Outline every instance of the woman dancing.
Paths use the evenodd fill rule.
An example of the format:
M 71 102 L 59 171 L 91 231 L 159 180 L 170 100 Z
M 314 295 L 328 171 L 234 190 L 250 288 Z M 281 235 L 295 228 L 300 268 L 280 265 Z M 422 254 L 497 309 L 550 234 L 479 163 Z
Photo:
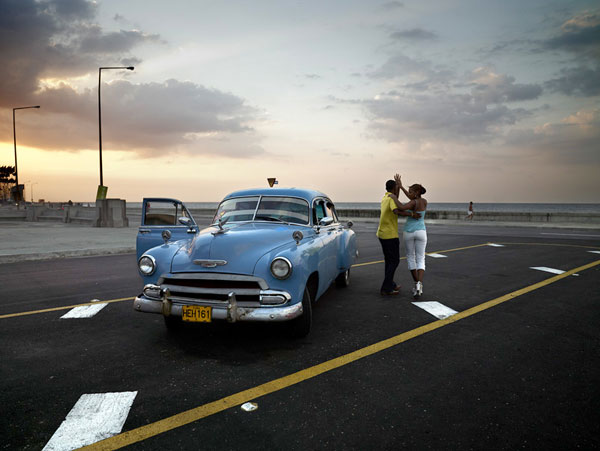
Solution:
M 425 250 L 427 242 L 427 235 L 424 220 L 427 207 L 427 200 L 421 196 L 427 191 L 421 184 L 414 184 L 410 186 L 408 191 L 403 187 L 400 176 L 397 173 L 394 178 L 398 186 L 410 200 L 407 204 L 402 205 L 396 197 L 395 201 L 398 207 L 404 209 L 409 209 L 419 214 L 420 218 L 407 217 L 403 231 L 403 237 L 406 249 L 408 268 L 415 283 L 413 291 L 413 295 L 415 299 L 419 299 L 423 292 L 423 280 L 425 269 Z

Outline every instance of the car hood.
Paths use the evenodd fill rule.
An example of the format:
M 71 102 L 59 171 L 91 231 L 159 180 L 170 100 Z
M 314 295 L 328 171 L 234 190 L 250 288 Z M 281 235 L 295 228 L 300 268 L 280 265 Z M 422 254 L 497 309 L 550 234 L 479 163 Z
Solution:
M 243 274 L 253 274 L 255 265 L 259 258 L 268 252 L 283 245 L 293 242 L 292 233 L 297 228 L 284 224 L 252 223 L 227 225 L 224 233 L 213 233 L 219 231 L 218 227 L 211 227 L 203 230 L 188 244 L 180 248 L 173 258 L 171 268 L 172 273 L 183 272 L 211 272 Z M 228 263 L 212 268 L 207 268 L 194 263 L 194 260 L 222 260 Z

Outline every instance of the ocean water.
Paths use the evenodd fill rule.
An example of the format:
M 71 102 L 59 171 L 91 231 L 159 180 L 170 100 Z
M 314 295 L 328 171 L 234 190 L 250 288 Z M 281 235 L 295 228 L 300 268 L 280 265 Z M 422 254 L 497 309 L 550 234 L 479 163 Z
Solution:
M 600 213 L 600 203 L 571 203 L 567 204 L 563 203 L 474 203 L 474 212 L 520 212 L 543 213 Z M 433 211 L 456 211 L 467 212 L 468 208 L 468 203 L 442 203 L 430 202 L 428 205 L 428 210 Z M 380 202 L 339 202 L 335 204 L 337 209 L 380 209 Z M 184 202 L 189 209 L 211 209 L 216 210 L 218 206 L 219 202 Z M 128 208 L 141 208 L 142 202 L 127 202 Z

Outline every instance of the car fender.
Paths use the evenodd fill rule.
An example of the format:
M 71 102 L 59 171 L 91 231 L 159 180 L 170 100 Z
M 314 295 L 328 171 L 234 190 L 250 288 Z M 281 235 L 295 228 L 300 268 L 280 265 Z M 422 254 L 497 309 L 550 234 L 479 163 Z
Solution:
M 305 239 L 298 244 L 294 242 L 276 248 L 264 254 L 257 262 L 254 269 L 254 275 L 263 278 L 267 283 L 271 289 L 287 291 L 292 297 L 292 304 L 301 302 L 308 279 L 312 273 L 318 271 L 319 257 L 319 249 L 322 245 L 320 241 L 314 237 L 305 238 Z M 289 260 L 292 265 L 292 273 L 288 278 L 283 280 L 275 278 L 270 271 L 270 266 L 272 262 L 277 257 L 283 257 Z
M 146 276 L 137 271 L 141 276 L 143 280 L 143 285 L 150 284 L 156 284 L 161 275 L 169 273 L 171 270 L 171 263 L 174 256 L 181 248 L 189 244 L 190 240 L 181 240 L 173 242 L 169 242 L 159 246 L 149 249 L 140 256 L 140 258 L 146 255 L 153 257 L 156 264 L 156 268 L 153 274 Z

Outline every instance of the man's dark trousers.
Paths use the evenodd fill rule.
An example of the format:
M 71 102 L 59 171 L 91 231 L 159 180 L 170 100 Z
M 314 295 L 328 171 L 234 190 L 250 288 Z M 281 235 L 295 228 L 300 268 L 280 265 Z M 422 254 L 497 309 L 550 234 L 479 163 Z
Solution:
M 383 251 L 385 264 L 384 273 L 384 280 L 381 289 L 381 291 L 388 293 L 393 291 L 396 286 L 394 282 L 394 275 L 400 259 L 399 244 L 399 238 L 395 238 L 391 239 L 379 239 Z

